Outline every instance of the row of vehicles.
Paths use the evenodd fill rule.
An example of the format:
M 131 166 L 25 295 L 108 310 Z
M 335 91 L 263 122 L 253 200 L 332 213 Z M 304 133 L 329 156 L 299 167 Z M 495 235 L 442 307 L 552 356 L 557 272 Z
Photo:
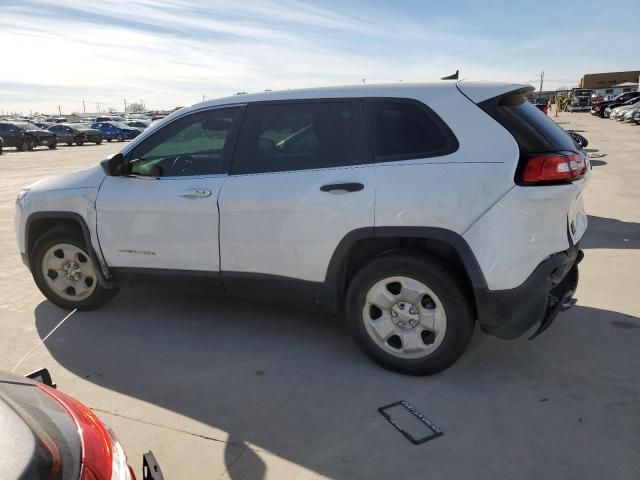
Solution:
M 65 143 L 70 146 L 74 144 L 79 146 L 89 143 L 101 144 L 104 139 L 108 142 L 115 141 L 122 142 L 136 138 L 150 123 L 143 120 L 133 120 L 126 122 L 108 120 L 91 123 L 55 123 L 7 121 L 0 121 L 0 155 L 4 148 L 12 147 L 20 151 L 30 151 L 40 146 L 46 146 L 50 149 L 56 149 L 58 144 Z
M 591 110 L 591 114 L 597 116 L 604 118 L 609 118 L 621 121 L 640 123 L 640 91 L 634 92 L 627 92 L 620 94 L 609 100 L 595 101 Z

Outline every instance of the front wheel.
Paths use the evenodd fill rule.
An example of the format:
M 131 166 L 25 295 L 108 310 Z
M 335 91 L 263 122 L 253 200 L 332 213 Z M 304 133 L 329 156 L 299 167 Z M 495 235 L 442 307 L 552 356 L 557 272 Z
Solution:
M 116 136 L 116 140 L 119 142 L 123 142 L 124 140 L 124 136 L 121 134 L 119 134 Z
M 118 290 L 114 288 L 107 289 L 100 285 L 98 278 L 98 267 L 88 253 L 83 239 L 74 232 L 63 228 L 58 228 L 52 230 L 41 237 L 35 244 L 30 262 L 33 277 L 40 291 L 53 303 L 62 308 L 70 310 L 77 308 L 81 310 L 89 310 L 97 308 L 106 303 L 115 296 Z
M 354 277 L 349 286 L 346 301 L 346 314 L 351 332 L 356 342 L 367 355 L 386 368 L 413 375 L 430 375 L 445 369 L 455 362 L 464 351 L 473 333 L 474 320 L 469 301 L 457 276 L 441 261 L 423 256 L 418 253 L 407 252 L 378 257 L 363 267 Z
M 76 145 L 81 146 L 83 145 L 84 141 L 82 137 L 77 137 L 75 140 Z

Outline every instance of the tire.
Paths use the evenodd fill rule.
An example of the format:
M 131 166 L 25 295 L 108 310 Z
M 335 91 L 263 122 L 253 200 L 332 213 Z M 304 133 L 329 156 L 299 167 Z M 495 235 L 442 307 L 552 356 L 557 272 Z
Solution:
M 77 137 L 75 140 L 76 145 L 78 146 L 82 146 L 84 143 L 83 139 L 81 137 Z
M 65 143 L 69 146 L 72 146 L 73 144 L 73 142 L 67 142 Z
M 121 134 L 117 134 L 116 139 L 119 142 L 124 142 L 124 136 Z
M 34 141 L 35 140 L 29 139 L 27 140 L 25 140 L 24 144 L 23 144 L 26 151 L 33 151 L 37 146 Z
M 99 139 L 95 141 L 96 146 L 97 145 L 100 145 L 102 143 L 102 139 Z
M 118 292 L 117 288 L 103 288 L 97 278 L 97 270 L 98 266 L 94 264 L 86 249 L 83 238 L 74 231 L 61 227 L 48 232 L 38 239 L 33 248 L 30 259 L 30 264 L 33 277 L 37 286 L 49 301 L 62 308 L 69 310 L 76 308 L 80 310 L 90 310 L 98 308 L 112 299 Z M 64 265 L 56 270 L 49 268 L 44 262 L 45 258 L 60 262 L 67 261 L 67 266 L 71 272 L 81 276 L 77 279 L 66 278 Z M 53 285 L 59 277 L 61 281 L 61 288 L 66 288 L 68 293 L 60 293 Z M 73 294 L 69 293 L 69 288 L 73 289 Z M 69 262 L 74 262 L 70 265 L 78 268 L 69 267 Z M 63 257 L 59 257 L 58 253 L 62 253 Z M 56 276 L 52 279 L 54 272 Z M 80 288 L 85 289 L 83 293 Z
M 106 139 L 107 142 L 111 142 L 113 140 L 111 139 Z
M 374 259 L 359 270 L 350 282 L 345 302 L 346 319 L 355 342 L 373 360 L 388 369 L 411 375 L 430 375 L 446 369 L 456 361 L 464 351 L 473 333 L 474 319 L 469 299 L 456 275 L 440 260 L 424 256 L 420 253 L 408 251 L 382 256 Z M 386 319 L 384 323 L 392 328 L 384 335 L 387 340 L 376 339 L 374 324 L 377 316 L 376 308 L 380 311 L 380 319 Z M 382 297 L 390 304 L 399 301 L 391 307 L 378 307 L 371 301 L 372 295 L 381 286 L 387 290 Z M 405 302 L 405 295 L 411 297 L 411 293 L 419 292 L 422 287 L 427 287 L 428 294 L 418 293 L 420 305 Z M 416 346 L 417 353 L 405 353 L 405 338 Z M 423 322 L 429 323 L 432 318 L 434 327 L 432 331 L 423 328 Z M 408 315 L 417 312 L 417 319 Z M 423 286 L 411 290 L 417 283 Z M 405 289 L 403 282 L 410 287 Z M 405 311 L 407 305 L 411 308 Z
M 57 149 L 57 141 L 55 140 L 48 144 L 48 148 L 51 150 L 53 150 Z

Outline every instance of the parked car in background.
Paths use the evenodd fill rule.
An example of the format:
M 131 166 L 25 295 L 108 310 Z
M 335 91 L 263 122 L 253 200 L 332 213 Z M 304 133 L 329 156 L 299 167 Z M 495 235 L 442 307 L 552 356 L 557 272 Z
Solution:
M 89 128 L 82 124 L 57 124 L 48 128 L 48 130 L 56 134 L 59 143 L 65 143 L 70 146 L 74 143 L 79 146 L 84 144 L 86 142 L 90 142 L 98 144 L 102 143 L 102 135 L 100 131 L 96 129 Z
M 640 124 L 640 108 L 638 108 L 635 112 L 633 119 L 636 124 Z
M 126 119 L 120 116 L 98 116 L 95 120 L 95 122 L 99 123 L 104 122 L 122 122 Z
M 131 127 L 140 129 L 142 131 L 149 127 L 151 122 L 147 121 L 137 120 L 133 120 L 125 122 L 126 124 L 127 125 Z
M 540 97 L 541 98 L 536 98 L 533 102 L 534 106 L 546 114 L 548 113 L 548 104 L 549 100 L 548 98 Z
M 592 104 L 592 100 L 593 90 L 589 89 L 573 89 L 570 95 L 570 99 L 568 109 L 571 112 L 587 111 L 591 110 Z
M 119 122 L 96 122 L 90 127 L 99 131 L 107 142 L 114 140 L 121 142 L 135 138 L 141 133 L 141 130 Z
M 609 111 L 614 108 L 633 98 L 640 97 L 640 92 L 626 92 L 616 96 L 610 100 L 605 100 L 597 102 L 594 102 L 591 110 L 591 114 L 605 118 L 608 114 L 605 109 L 609 108 Z
M 640 109 L 640 107 L 636 106 L 633 107 L 635 108 L 630 109 L 624 113 L 623 117 L 621 121 L 622 121 L 626 123 L 634 123 L 635 116 Z
M 135 480 L 133 469 L 129 466 L 125 451 L 112 430 L 89 408 L 74 398 L 59 391 L 53 383 L 47 370 L 43 369 L 29 375 L 25 378 L 0 371 L 0 459 L 0 479 L 5 480 L 49 479 L 59 480 Z M 142 473 L 144 479 L 153 480 L 163 478 L 152 452 L 143 455 Z
M 613 107 L 610 106 L 605 109 L 605 117 L 609 117 L 611 119 L 620 121 L 624 118 L 621 117 L 629 110 L 634 108 L 640 101 L 640 96 L 638 97 L 632 98 L 621 104 L 617 106 Z
M 55 149 L 57 145 L 57 140 L 55 134 L 47 130 L 41 129 L 35 125 L 25 122 L 0 122 L 0 134 L 3 138 L 5 147 L 15 147 L 18 151 L 31 150 L 41 145 L 46 145 L 51 149 Z
M 56 124 L 53 122 L 30 122 L 32 123 L 40 128 L 44 130 L 47 130 L 52 126 Z
M 107 303 L 121 288 L 146 281 L 182 285 L 200 281 L 210 293 L 313 304 L 343 313 L 356 342 L 366 354 L 384 366 L 410 374 L 431 374 L 446 368 L 461 357 L 478 322 L 483 331 L 503 338 L 515 338 L 537 326 L 534 337 L 546 329 L 560 312 L 572 306 L 582 254 L 579 243 L 588 225 L 581 197 L 591 175 L 587 156 L 564 130 L 524 98 L 534 87 L 518 84 L 463 82 L 371 85 L 263 93 L 230 98 L 205 102 L 177 111 L 160 124 L 153 135 L 143 135 L 92 169 L 39 181 L 17 194 L 15 226 L 21 255 L 39 289 L 53 303 L 65 309 L 95 309 Z

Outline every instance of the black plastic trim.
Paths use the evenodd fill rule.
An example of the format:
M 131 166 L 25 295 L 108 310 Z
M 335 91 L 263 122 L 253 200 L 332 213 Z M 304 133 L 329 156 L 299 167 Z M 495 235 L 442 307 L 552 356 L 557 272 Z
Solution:
M 535 325 L 543 321 L 549 302 L 549 295 L 553 288 L 560 283 L 571 269 L 582 259 L 583 255 L 577 246 L 571 245 L 569 249 L 552 255 L 538 266 L 523 284 L 513 289 L 503 290 L 476 290 L 476 299 L 480 324 L 483 331 L 498 337 L 506 339 L 512 339 L 518 337 Z
M 179 287 L 184 288 L 204 288 L 214 293 L 223 293 L 223 289 L 221 281 L 221 276 L 219 271 L 208 271 L 182 270 L 158 268 L 120 267 L 111 267 L 111 273 L 118 284 L 129 285 L 145 284 L 147 285 Z
M 74 212 L 56 211 L 33 212 L 27 219 L 25 223 L 25 256 L 23 256 L 23 261 L 30 270 L 31 259 L 30 242 L 29 236 L 31 227 L 34 221 L 42 219 L 66 219 L 75 221 L 80 225 L 87 250 L 92 260 L 97 268 L 98 280 L 101 286 L 105 288 L 112 288 L 113 284 L 104 276 L 103 265 L 99 260 L 94 249 L 89 229 L 83 217 L 79 214 Z
M 349 251 L 358 241 L 370 238 L 414 238 L 438 240 L 448 244 L 455 250 L 462 262 L 474 288 L 487 288 L 486 280 L 474 254 L 468 244 L 460 234 L 444 228 L 404 226 L 392 227 L 365 227 L 351 231 L 341 240 L 334 252 L 330 261 L 325 281 L 328 285 L 338 285 Z

